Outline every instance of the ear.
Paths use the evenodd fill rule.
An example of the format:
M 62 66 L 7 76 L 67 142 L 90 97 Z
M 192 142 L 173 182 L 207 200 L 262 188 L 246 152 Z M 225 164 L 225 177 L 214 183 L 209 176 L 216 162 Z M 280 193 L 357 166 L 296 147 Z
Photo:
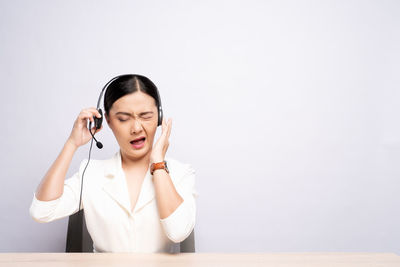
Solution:
M 104 114 L 106 120 L 108 125 L 110 124 L 110 121 L 108 116 L 106 115 L 108 114 Z

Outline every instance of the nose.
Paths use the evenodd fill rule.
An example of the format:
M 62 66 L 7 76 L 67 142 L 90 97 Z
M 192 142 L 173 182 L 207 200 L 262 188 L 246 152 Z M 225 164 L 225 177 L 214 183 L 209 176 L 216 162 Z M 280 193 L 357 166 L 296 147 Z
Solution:
M 140 132 L 143 128 L 141 122 L 139 120 L 135 119 L 134 118 L 133 123 L 131 127 L 131 134 L 136 134 Z

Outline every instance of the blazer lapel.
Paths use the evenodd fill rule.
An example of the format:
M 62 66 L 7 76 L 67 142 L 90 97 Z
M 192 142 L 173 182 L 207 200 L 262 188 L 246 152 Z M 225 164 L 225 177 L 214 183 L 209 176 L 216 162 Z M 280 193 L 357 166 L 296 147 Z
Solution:
M 104 172 L 105 177 L 109 179 L 103 186 L 103 190 L 109 194 L 118 204 L 130 214 L 131 212 L 131 206 L 127 184 L 126 180 L 125 175 L 122 168 L 120 151 L 118 151 L 113 157 L 106 162 Z M 155 193 L 154 186 L 150 172 L 150 164 L 149 167 L 144 178 L 138 198 L 134 209 L 134 213 L 139 211 L 155 198 Z
M 134 212 L 135 213 L 142 209 L 147 204 L 155 197 L 155 193 L 154 186 L 152 179 L 152 175 L 150 173 L 150 165 L 143 181 L 139 196 L 135 207 Z
M 122 169 L 121 164 L 121 156 L 119 150 L 113 157 L 106 162 L 104 172 L 105 177 L 109 179 L 103 186 L 103 190 L 109 194 L 119 205 L 129 213 L 130 213 L 130 203 L 129 194 L 127 190 L 127 186 L 125 176 Z

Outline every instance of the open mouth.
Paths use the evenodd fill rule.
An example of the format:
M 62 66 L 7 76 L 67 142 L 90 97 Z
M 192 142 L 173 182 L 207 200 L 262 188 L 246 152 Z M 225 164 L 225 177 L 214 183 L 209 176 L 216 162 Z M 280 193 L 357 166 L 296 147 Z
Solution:
M 143 144 L 144 143 L 146 138 L 144 137 L 140 137 L 142 138 L 138 138 L 134 140 L 130 141 L 131 144 L 136 146 L 139 145 Z

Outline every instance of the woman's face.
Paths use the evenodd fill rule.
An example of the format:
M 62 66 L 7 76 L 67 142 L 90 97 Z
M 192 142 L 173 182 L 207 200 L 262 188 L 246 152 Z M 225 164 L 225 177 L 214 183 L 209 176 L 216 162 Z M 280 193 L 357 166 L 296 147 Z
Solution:
M 137 92 L 126 95 L 114 102 L 109 112 L 109 116 L 105 115 L 108 125 L 112 130 L 116 139 L 119 144 L 122 154 L 132 159 L 139 159 L 149 155 L 151 151 L 156 130 L 157 129 L 158 115 L 156 104 L 154 98 L 138 90 Z M 144 144 L 136 143 L 131 143 L 134 139 L 145 137 Z

